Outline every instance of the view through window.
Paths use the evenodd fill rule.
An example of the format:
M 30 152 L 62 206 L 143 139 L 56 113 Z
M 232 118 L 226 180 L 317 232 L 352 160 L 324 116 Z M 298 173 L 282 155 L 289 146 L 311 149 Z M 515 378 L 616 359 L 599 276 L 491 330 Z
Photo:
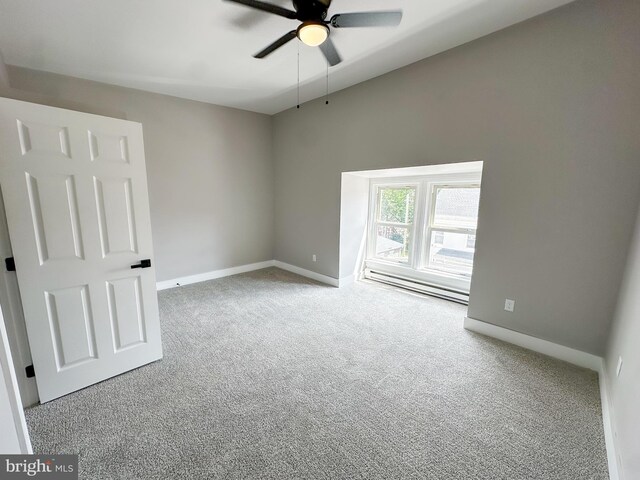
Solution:
M 430 240 L 429 244 L 428 261 L 426 267 L 451 273 L 471 276 L 472 271 L 477 223 L 477 217 L 480 194 L 480 187 L 464 186 L 433 186 L 433 193 L 432 210 L 429 220 Z
M 467 292 L 473 267 L 480 195 L 480 173 L 435 175 L 407 179 L 374 179 L 371 184 L 371 224 L 368 243 L 367 267 L 375 266 L 376 271 L 388 271 L 394 274 L 407 276 Z
M 376 237 L 375 244 L 376 257 L 404 262 L 409 260 L 410 240 L 414 222 L 416 187 L 382 187 L 378 190 L 375 226 Z

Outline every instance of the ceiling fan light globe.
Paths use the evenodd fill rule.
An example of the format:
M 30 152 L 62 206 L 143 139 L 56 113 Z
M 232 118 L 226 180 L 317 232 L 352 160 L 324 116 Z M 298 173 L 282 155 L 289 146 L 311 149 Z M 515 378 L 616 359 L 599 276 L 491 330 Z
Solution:
M 299 28 L 297 32 L 298 38 L 305 44 L 313 47 L 321 45 L 329 37 L 329 28 L 322 23 L 312 22 L 304 22 Z

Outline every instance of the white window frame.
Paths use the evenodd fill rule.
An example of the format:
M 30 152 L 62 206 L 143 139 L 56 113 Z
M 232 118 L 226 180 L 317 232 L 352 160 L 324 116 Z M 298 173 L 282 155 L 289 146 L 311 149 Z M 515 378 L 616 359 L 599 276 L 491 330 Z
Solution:
M 385 182 L 377 182 L 371 185 L 370 192 L 370 209 L 369 230 L 367 246 L 367 256 L 375 260 L 386 264 L 397 265 L 412 265 L 416 252 L 416 244 L 413 240 L 416 234 L 419 194 L 419 183 L 414 181 L 407 182 L 400 178 Z M 379 200 L 379 191 L 383 188 L 411 188 L 415 189 L 414 215 L 413 222 L 409 228 L 407 224 L 403 223 L 379 221 L 377 215 Z M 409 237 L 411 240 L 407 261 L 387 259 L 376 256 L 377 226 L 393 226 L 401 228 L 406 228 L 410 230 Z
M 428 268 L 428 258 L 431 231 L 434 230 L 433 222 L 435 207 L 435 196 L 436 188 L 444 186 L 471 187 L 480 187 L 482 171 L 458 173 L 425 175 L 406 177 L 382 178 L 372 178 L 370 183 L 369 222 L 365 267 L 370 269 L 434 285 L 468 294 L 470 285 L 471 276 L 462 274 L 455 274 L 441 270 Z M 394 261 L 388 259 L 376 258 L 375 253 L 377 200 L 379 187 L 393 187 L 416 186 L 416 194 L 413 229 L 410 235 L 411 242 L 408 261 L 404 262 Z M 454 233 L 476 234 L 476 229 L 470 229 L 450 228 L 444 229 L 436 225 L 435 231 L 450 231 Z
M 428 196 L 428 212 L 422 245 L 423 252 L 421 264 L 417 266 L 419 269 L 431 272 L 435 274 L 445 274 L 463 277 L 467 277 L 470 283 L 471 274 L 462 273 L 454 273 L 430 266 L 429 264 L 431 237 L 433 232 L 453 233 L 469 235 L 476 235 L 477 228 L 470 228 L 458 227 L 451 225 L 439 225 L 435 223 L 435 212 L 437 195 L 438 189 L 445 188 L 480 188 L 480 182 L 474 182 L 467 179 L 461 179 L 458 181 L 436 182 L 427 182 Z

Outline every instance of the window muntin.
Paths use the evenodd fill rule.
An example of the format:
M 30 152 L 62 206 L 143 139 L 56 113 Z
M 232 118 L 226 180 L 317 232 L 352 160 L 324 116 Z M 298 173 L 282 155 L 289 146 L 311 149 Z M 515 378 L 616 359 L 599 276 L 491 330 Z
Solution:
M 409 263 L 412 247 L 412 235 L 414 227 L 417 188 L 413 185 L 379 185 L 376 191 L 376 206 L 374 231 L 374 257 L 394 262 Z

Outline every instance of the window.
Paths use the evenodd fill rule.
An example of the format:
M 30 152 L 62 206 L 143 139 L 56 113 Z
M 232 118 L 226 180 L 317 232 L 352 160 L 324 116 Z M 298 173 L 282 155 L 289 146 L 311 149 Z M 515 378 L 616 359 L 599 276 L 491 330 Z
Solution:
M 434 184 L 430 186 L 431 192 L 431 206 L 428 221 L 427 237 L 429 240 L 425 268 L 437 270 L 452 274 L 470 276 L 472 272 L 480 190 L 479 186 L 466 184 L 452 185 L 440 185 Z
M 367 246 L 366 268 L 373 272 L 447 289 L 467 295 L 473 268 L 475 249 L 478 209 L 480 196 L 480 170 L 460 173 L 441 173 L 416 177 L 371 179 L 370 225 Z
M 375 257 L 377 258 L 405 263 L 409 261 L 415 211 L 416 186 L 378 186 L 376 195 L 375 236 Z

